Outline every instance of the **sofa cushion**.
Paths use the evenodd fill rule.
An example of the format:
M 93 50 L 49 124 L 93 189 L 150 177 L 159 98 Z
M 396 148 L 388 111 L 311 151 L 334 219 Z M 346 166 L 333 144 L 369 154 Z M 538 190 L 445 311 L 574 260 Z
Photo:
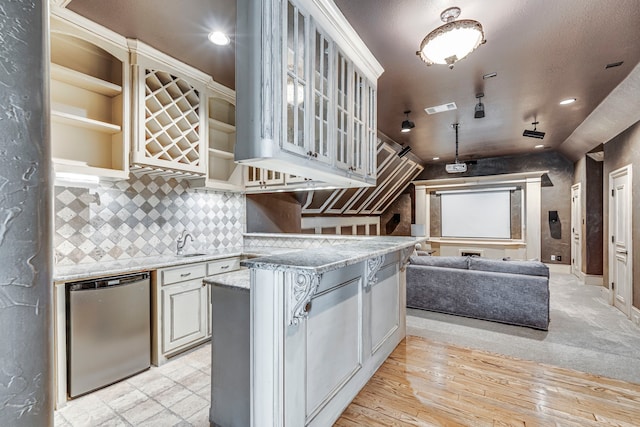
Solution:
M 469 261 L 469 269 L 474 270 L 507 273 L 530 275 L 531 276 L 549 277 L 549 270 L 547 266 L 541 262 L 537 261 L 512 261 L 496 260 L 477 257 L 471 257 Z
M 438 267 L 453 268 L 464 269 L 468 269 L 468 257 L 446 256 L 410 256 L 410 264 Z

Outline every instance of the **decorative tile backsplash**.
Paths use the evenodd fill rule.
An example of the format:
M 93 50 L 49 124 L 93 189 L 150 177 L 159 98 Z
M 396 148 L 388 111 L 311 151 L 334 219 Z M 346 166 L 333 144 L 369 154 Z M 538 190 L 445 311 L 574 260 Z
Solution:
M 55 186 L 55 221 L 54 244 L 56 265 L 68 265 L 175 253 L 177 237 L 184 229 L 193 236 L 195 242 L 187 241 L 185 252 L 193 252 L 242 246 L 245 227 L 245 197 L 241 193 L 197 192 L 189 188 L 187 180 L 131 174 L 130 180 L 110 183 L 101 183 L 97 189 Z

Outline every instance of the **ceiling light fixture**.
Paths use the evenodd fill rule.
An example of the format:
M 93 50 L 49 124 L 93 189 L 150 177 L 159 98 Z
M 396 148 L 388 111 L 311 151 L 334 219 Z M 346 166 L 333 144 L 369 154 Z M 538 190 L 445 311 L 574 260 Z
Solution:
M 433 159 L 431 160 L 436 161 L 440 159 L 440 157 L 439 157 L 433 157 Z
M 441 19 L 445 24 L 431 31 L 423 40 L 420 45 L 420 49 L 416 53 L 427 65 L 438 64 L 446 64 L 452 70 L 456 61 L 463 59 L 477 48 L 480 44 L 485 43 L 483 27 L 478 21 L 472 20 L 464 20 L 454 21 L 461 14 L 461 9 L 457 7 L 452 7 L 443 11 L 440 16 Z
M 485 112 L 484 105 L 482 102 L 482 97 L 483 99 L 485 93 L 481 92 L 475 95 L 478 100 L 478 104 L 475 107 L 475 111 L 474 118 L 478 119 L 479 118 L 484 118 L 485 116 Z
M 578 99 L 574 98 L 567 98 L 569 99 L 565 99 L 559 102 L 560 105 L 566 105 L 574 103 Z
M 401 132 L 405 133 L 409 132 L 415 127 L 415 123 L 409 120 L 409 115 L 411 112 L 411 110 L 404 111 L 404 113 L 406 115 L 406 119 L 402 122 L 401 128 Z
M 538 144 L 540 145 L 535 145 L 534 148 L 539 149 L 544 148 L 544 145 L 542 144 Z
M 210 33 L 209 33 L 208 37 L 209 41 L 217 45 L 224 46 L 228 45 L 230 44 L 230 40 L 229 36 L 222 32 L 218 31 L 214 31 Z
M 531 124 L 535 126 L 533 130 L 524 130 L 523 135 L 523 136 L 540 139 L 543 139 L 545 135 L 545 132 L 537 131 L 537 125 L 540 122 L 536 121 Z

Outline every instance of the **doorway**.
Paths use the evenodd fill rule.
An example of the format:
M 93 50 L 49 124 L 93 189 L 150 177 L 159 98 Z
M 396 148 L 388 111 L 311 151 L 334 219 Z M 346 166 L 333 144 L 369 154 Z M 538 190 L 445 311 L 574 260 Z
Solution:
M 632 253 L 632 218 L 631 214 L 632 198 L 631 183 L 632 167 L 629 165 L 609 173 L 609 257 L 609 286 L 613 305 L 626 315 L 630 316 L 632 296 L 632 277 L 633 272 Z
M 574 275 L 582 279 L 582 228 L 581 191 L 581 183 L 577 183 L 571 187 L 571 270 Z

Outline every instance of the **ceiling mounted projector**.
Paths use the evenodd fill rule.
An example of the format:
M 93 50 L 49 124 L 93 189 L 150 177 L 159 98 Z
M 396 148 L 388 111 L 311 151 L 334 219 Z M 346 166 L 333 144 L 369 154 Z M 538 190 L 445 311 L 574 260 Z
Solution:
M 458 157 L 458 131 L 459 123 L 455 123 L 451 125 L 455 130 L 456 139 L 455 140 L 456 147 L 455 158 L 455 162 L 451 164 L 446 164 L 445 169 L 447 173 L 462 173 L 467 171 L 467 164 L 463 162 L 459 162 Z
M 462 173 L 467 171 L 467 164 L 465 163 L 454 163 L 450 164 L 446 164 L 445 169 L 447 173 Z
M 523 136 L 528 137 L 539 139 L 543 139 L 545 135 L 545 132 L 537 131 L 537 127 L 536 127 L 539 122 L 537 121 L 531 123 L 535 126 L 533 130 L 524 130 L 523 135 Z

